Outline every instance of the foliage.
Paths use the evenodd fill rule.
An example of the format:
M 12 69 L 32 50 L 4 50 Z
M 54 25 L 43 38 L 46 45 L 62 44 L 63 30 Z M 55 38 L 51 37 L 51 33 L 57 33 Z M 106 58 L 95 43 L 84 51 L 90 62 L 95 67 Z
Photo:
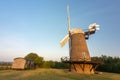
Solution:
M 59 69 L 68 69 L 69 68 L 69 64 L 64 63 L 55 61 L 54 63 L 56 64 L 52 67 L 54 68 Z
M 26 58 L 24 59 L 29 59 L 34 61 L 35 68 L 36 67 L 41 67 L 43 63 L 43 57 L 38 56 L 36 53 L 30 53 L 24 57 Z
M 103 55 L 100 57 L 92 57 L 92 60 L 96 59 L 97 60 L 103 63 L 104 64 L 99 65 L 97 69 L 97 70 L 101 71 L 108 72 L 120 73 L 120 58 L 118 57 L 114 57 Z
M 51 68 L 62 69 L 66 69 L 70 66 L 68 64 L 56 61 L 50 61 L 52 60 L 48 61 L 44 61 L 43 66 L 43 68 Z
M 43 66 L 43 68 L 53 68 L 54 64 L 54 62 L 52 61 L 44 61 Z
M 37 67 L 47 68 L 51 68 L 64 69 L 68 68 L 68 64 L 63 63 L 61 62 L 55 61 L 49 60 L 51 61 L 43 61 L 43 57 L 38 56 L 36 53 L 30 53 L 24 57 L 27 59 L 30 59 L 34 61 L 34 65 Z
M 103 56 L 97 57 L 91 57 L 92 62 L 93 61 L 99 62 L 102 64 L 98 66 L 96 70 L 100 71 L 109 72 L 120 73 L 120 58 L 118 57 L 114 57 L 102 55 Z M 49 68 L 64 69 L 68 69 L 69 68 L 69 64 L 64 63 L 56 61 L 51 61 L 53 60 L 47 61 L 43 61 L 43 57 L 38 56 L 36 53 L 30 53 L 24 57 L 27 59 L 32 59 L 33 60 L 36 67 Z

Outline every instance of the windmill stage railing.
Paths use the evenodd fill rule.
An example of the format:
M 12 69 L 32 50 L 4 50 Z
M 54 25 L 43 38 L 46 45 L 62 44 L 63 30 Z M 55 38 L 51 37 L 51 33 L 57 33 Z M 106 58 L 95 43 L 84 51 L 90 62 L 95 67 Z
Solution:
M 70 59 L 70 57 L 61 57 L 61 61 L 65 63 L 82 63 L 87 64 L 85 63 L 90 64 L 101 64 L 102 62 L 98 60 L 94 60 L 88 61 L 87 59 L 79 58 L 74 58 Z
M 73 57 L 75 58 L 66 57 L 62 57 L 61 60 L 62 62 L 71 61 L 88 61 L 88 59 L 86 58 L 82 59 L 84 58 Z

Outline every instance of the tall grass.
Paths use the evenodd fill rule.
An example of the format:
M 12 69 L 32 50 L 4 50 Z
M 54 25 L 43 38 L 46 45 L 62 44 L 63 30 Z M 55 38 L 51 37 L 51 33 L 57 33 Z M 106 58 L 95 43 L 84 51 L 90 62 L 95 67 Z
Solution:
M 21 70 L 23 71 L 17 70 L 1 70 L 0 73 L 0 80 L 120 80 L 120 74 L 108 73 L 103 73 L 102 75 L 96 74 L 89 75 L 76 73 L 70 72 L 68 70 L 56 69 L 38 69 L 34 70 Z

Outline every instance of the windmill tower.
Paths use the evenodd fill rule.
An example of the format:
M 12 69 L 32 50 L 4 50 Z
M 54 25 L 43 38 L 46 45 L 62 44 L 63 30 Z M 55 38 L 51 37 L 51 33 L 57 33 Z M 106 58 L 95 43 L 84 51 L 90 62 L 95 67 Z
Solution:
M 98 63 L 94 62 L 91 61 L 91 59 L 88 49 L 86 42 L 86 39 L 89 39 L 89 35 L 94 34 L 98 29 L 99 31 L 99 25 L 98 25 L 95 23 L 89 25 L 89 29 L 88 30 L 84 32 L 82 29 L 78 28 L 70 29 L 70 17 L 69 10 L 69 6 L 67 6 L 68 23 L 68 33 L 63 40 L 60 41 L 61 47 L 63 47 L 67 41 L 68 43 L 69 41 L 69 53 L 70 57 L 69 58 L 65 57 L 66 58 L 61 58 L 62 62 L 69 63 L 70 65 L 70 71 L 74 71 L 80 73 L 90 74 L 94 73 L 95 68 L 97 67 Z

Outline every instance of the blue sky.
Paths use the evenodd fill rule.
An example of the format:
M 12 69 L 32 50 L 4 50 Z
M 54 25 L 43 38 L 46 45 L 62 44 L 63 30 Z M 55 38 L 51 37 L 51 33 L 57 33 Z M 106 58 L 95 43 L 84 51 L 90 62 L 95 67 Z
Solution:
M 103 55 L 114 56 L 118 56 L 120 57 L 120 28 L 119 23 L 120 25 L 120 4 L 119 6 L 120 1 L 118 0 L 67 0 L 0 0 L 0 61 L 11 61 L 16 57 L 23 57 L 29 53 L 31 52 L 35 52 L 36 53 L 40 56 L 44 57 L 45 60 L 59 60 L 63 56 L 69 56 L 68 51 L 68 44 L 67 44 L 62 48 L 61 48 L 59 43 L 61 39 L 65 38 L 64 37 L 67 33 L 67 17 L 66 8 L 69 3 L 70 8 L 71 24 L 71 28 L 75 28 L 78 27 L 82 29 L 87 29 L 89 24 L 96 22 L 96 23 L 100 25 L 100 31 L 99 31 L 95 34 L 90 36 L 90 38 L 87 42 L 91 57 L 92 56 L 98 56 Z

